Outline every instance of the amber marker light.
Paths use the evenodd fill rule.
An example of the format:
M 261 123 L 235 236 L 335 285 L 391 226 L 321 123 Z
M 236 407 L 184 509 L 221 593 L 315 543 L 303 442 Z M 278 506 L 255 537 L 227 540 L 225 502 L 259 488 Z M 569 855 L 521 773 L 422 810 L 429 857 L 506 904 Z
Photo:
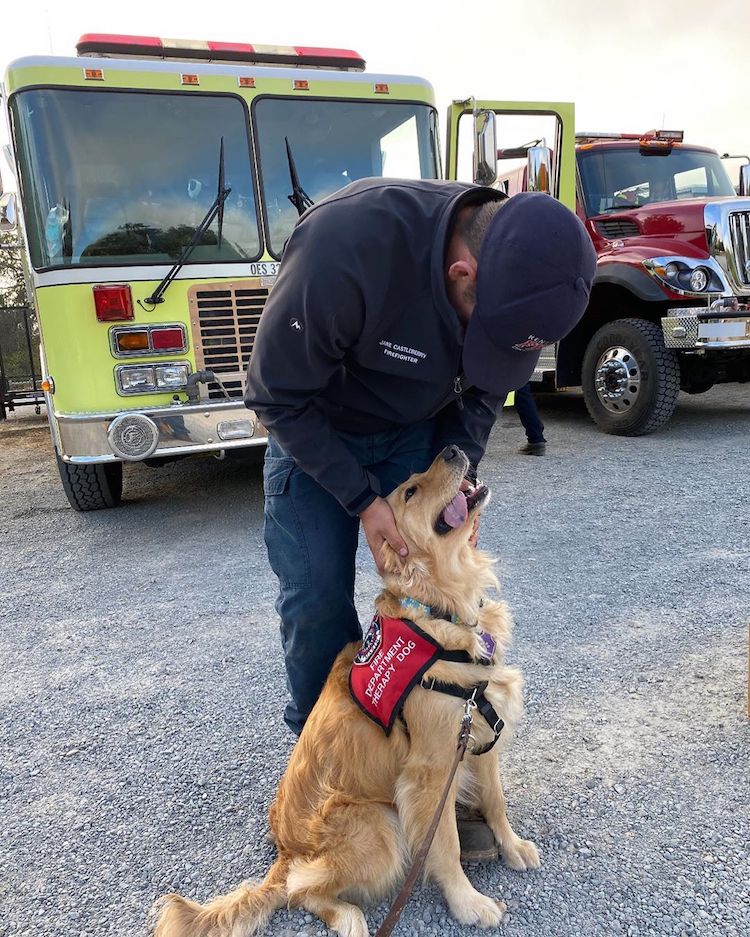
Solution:
M 102 69 L 94 68 L 84 68 L 84 76 L 85 80 L 104 80 L 104 74 Z
M 149 341 L 148 330 L 125 332 L 121 333 L 116 336 L 116 346 L 118 351 L 122 352 L 145 351 L 149 349 Z
M 309 81 L 305 80 L 297 79 L 293 81 L 293 90 L 298 91 L 309 91 Z
M 195 86 L 199 85 L 199 76 L 196 74 L 181 74 L 181 81 L 183 85 Z

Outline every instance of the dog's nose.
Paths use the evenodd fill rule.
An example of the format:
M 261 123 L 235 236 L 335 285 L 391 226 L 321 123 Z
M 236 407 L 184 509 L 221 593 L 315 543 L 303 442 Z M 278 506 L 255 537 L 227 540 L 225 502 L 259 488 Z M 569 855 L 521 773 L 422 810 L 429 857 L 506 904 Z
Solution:
M 447 462 L 449 462 L 456 458 L 460 456 L 460 450 L 457 446 L 453 445 L 449 445 L 444 448 L 441 454 L 442 458 Z

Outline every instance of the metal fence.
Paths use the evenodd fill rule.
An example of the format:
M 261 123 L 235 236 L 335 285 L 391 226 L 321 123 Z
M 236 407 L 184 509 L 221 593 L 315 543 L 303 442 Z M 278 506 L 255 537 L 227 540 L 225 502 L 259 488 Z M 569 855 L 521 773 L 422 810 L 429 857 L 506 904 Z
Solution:
M 38 414 L 45 397 L 40 387 L 41 373 L 39 350 L 38 330 L 33 308 L 22 306 L 0 306 L 0 420 L 4 420 L 18 406 L 34 406 Z

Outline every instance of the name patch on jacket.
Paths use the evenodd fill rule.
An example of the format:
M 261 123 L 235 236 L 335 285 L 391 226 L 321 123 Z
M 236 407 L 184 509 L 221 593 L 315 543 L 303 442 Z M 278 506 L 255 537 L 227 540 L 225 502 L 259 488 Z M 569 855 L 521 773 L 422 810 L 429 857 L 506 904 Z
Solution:
M 443 647 L 409 620 L 375 615 L 351 668 L 349 678 L 350 690 L 355 701 L 367 716 L 380 725 L 388 735 L 410 691 L 441 653 Z

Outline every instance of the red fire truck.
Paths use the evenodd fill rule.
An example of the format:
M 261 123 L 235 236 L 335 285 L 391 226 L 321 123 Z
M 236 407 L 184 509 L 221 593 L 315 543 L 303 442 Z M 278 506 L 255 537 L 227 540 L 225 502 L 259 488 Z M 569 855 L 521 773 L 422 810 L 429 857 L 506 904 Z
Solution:
M 590 415 L 603 432 L 629 436 L 651 433 L 670 419 L 680 392 L 703 393 L 717 383 L 750 381 L 750 165 L 742 166 L 736 191 L 718 154 L 709 148 L 683 144 L 683 132 L 662 130 L 639 134 L 576 134 L 577 211 L 586 226 L 598 254 L 598 268 L 590 304 L 579 326 L 561 344 L 544 350 L 534 379 L 559 387 L 581 386 Z M 498 183 L 511 195 L 526 188 L 526 164 L 499 176 Z M 522 155 L 515 151 L 498 151 L 499 158 L 509 160 Z

